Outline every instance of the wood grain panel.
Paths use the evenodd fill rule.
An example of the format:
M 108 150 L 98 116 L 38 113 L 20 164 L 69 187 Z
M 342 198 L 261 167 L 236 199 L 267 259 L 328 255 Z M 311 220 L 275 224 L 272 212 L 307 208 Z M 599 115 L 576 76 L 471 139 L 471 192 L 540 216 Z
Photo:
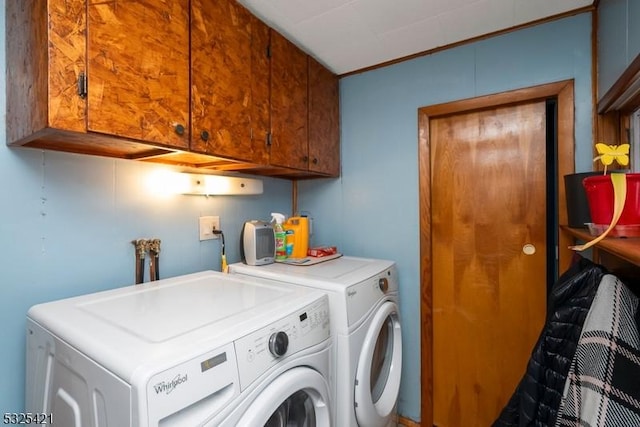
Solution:
M 49 0 L 49 92 L 48 96 L 49 114 L 49 125 L 54 128 L 74 131 L 85 132 L 87 128 L 87 100 L 78 94 L 78 80 L 81 73 L 86 74 L 86 0 Z
M 308 157 L 308 106 L 307 85 L 308 81 L 307 70 L 307 55 L 277 32 L 272 29 L 271 34 L 271 118 L 272 144 L 270 150 L 270 163 L 274 165 L 302 169 L 307 169 Z
M 309 170 L 325 173 L 331 176 L 340 176 L 340 145 L 339 112 L 339 84 L 337 76 L 327 69 L 313 58 L 309 57 L 309 113 L 309 138 L 308 142 L 309 152 L 309 159 L 308 166 Z
M 251 158 L 253 162 L 265 165 L 269 164 L 269 148 L 267 144 L 267 136 L 270 131 L 271 125 L 270 121 L 271 117 L 270 104 L 270 58 L 266 53 L 270 44 L 270 28 L 265 24 L 256 18 L 252 17 L 251 25 L 252 29 L 251 64 L 252 73 L 251 78 L 251 97 L 252 101 L 251 105 L 252 149 L 253 154 Z
M 262 156 L 260 152 L 254 152 L 252 142 L 252 113 L 254 101 L 252 97 L 253 64 L 253 32 L 255 21 L 247 10 L 234 1 L 228 0 L 192 0 L 192 119 L 193 133 L 192 150 L 244 160 L 253 160 L 255 154 L 259 160 Z M 202 138 L 202 132 L 208 132 L 208 138 Z M 266 57 L 266 46 L 261 55 Z
M 27 147 L 83 154 L 96 155 L 128 159 L 133 159 L 150 155 L 166 154 L 173 151 L 166 150 L 136 141 L 120 138 L 115 138 L 111 136 L 96 133 L 72 132 L 53 129 L 48 128 L 44 130 L 37 132 L 22 140 L 23 146 Z
M 434 424 L 441 426 L 487 426 L 493 422 L 515 389 L 544 321 L 546 292 L 545 102 L 500 108 L 430 120 L 434 184 L 432 188 L 433 278 L 433 302 Z M 534 255 L 525 255 L 522 250 L 524 244 L 533 244 L 538 250 Z
M 399 416 L 401 417 L 398 417 L 398 427 L 419 427 L 422 425 L 418 422 L 416 422 L 410 419 L 403 417 Z
M 6 115 L 7 141 L 11 143 L 18 141 L 48 126 L 47 80 L 48 72 L 47 53 L 48 39 L 46 3 L 40 0 L 6 0 L 6 38 L 12 42 L 6 44 L 7 117 Z
M 6 3 L 7 11 L 7 38 L 12 42 L 7 44 L 7 137 L 9 143 L 15 142 L 47 127 L 82 132 L 86 131 L 86 101 L 77 94 L 77 84 L 79 73 L 85 72 L 86 56 L 85 32 L 86 28 L 86 4 L 84 0 L 19 1 L 11 0 Z
M 170 147 L 187 148 L 189 138 L 189 1 L 185 0 L 116 0 L 106 2 L 102 0 L 88 0 L 88 76 L 89 80 L 88 101 L 88 128 L 92 131 L 146 141 Z M 181 136 L 174 129 L 178 123 L 186 129 Z
M 418 111 L 419 184 L 420 233 L 420 310 L 421 360 L 420 364 L 421 398 L 421 420 L 424 425 L 433 426 L 433 359 L 432 355 L 433 343 L 433 285 L 432 278 L 433 274 L 432 267 L 433 262 L 432 251 L 431 218 L 432 214 L 431 201 L 432 182 L 430 136 L 430 119 L 429 110 L 422 109 Z

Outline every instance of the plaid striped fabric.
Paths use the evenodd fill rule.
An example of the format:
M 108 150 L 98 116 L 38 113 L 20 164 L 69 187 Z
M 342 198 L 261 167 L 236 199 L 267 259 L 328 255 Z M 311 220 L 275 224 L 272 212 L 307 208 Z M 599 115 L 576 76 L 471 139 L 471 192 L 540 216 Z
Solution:
M 638 322 L 638 298 L 615 276 L 605 275 L 601 282 L 583 328 L 567 379 L 555 426 L 600 427 L 631 427 L 640 426 L 640 344 Z

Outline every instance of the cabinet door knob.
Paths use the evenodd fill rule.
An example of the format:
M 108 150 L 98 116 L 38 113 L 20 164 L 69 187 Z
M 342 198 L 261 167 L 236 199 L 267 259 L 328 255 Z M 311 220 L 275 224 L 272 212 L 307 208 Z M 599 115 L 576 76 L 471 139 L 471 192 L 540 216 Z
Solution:
M 183 135 L 184 135 L 185 128 L 184 127 L 182 124 L 177 123 L 174 127 L 175 133 L 182 136 Z
M 303 158 L 303 162 L 306 162 L 304 163 L 308 162 L 309 159 L 308 156 L 304 156 Z
M 318 164 L 318 160 L 317 158 L 313 158 L 312 163 L 316 165 Z
M 200 135 L 202 140 L 204 141 L 208 141 L 209 137 L 209 135 L 208 131 L 204 130 L 203 130 Z
M 536 248 L 533 244 L 529 243 L 528 243 L 523 246 L 522 251 L 525 255 L 531 255 L 535 254 L 536 250 Z

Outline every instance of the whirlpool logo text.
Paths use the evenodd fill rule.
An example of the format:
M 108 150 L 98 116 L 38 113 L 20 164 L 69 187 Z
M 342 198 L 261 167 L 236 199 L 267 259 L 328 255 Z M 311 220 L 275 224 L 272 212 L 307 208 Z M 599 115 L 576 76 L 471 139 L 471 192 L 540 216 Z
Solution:
M 172 380 L 168 381 L 162 381 L 158 383 L 153 386 L 156 394 L 162 394 L 160 393 L 169 394 L 172 392 L 180 385 L 189 380 L 187 374 L 182 375 L 178 373 Z

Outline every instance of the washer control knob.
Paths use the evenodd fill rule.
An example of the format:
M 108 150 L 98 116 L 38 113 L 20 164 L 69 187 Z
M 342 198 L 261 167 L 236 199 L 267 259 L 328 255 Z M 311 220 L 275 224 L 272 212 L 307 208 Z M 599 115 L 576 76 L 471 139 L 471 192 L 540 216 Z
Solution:
M 274 333 L 270 336 L 269 341 L 269 350 L 273 356 L 278 357 L 283 356 L 287 352 L 289 340 L 287 334 L 282 331 Z
M 389 283 L 387 278 L 380 278 L 378 282 L 378 285 L 380 289 L 383 293 L 386 293 L 388 290 Z

